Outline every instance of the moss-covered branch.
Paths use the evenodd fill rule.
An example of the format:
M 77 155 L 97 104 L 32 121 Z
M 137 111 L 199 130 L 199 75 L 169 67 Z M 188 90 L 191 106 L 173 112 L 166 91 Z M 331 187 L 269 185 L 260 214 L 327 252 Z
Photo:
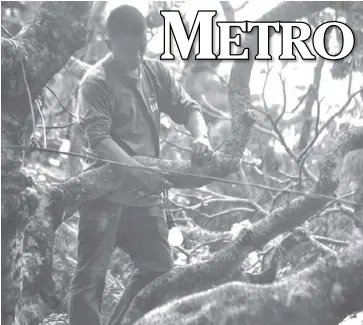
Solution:
M 86 25 L 89 12 L 91 8 L 91 2 L 71 2 L 44 2 L 41 6 L 39 11 L 33 21 L 24 27 L 16 36 L 11 39 L 7 38 L 1 38 L 2 97 L 3 103 L 9 103 L 13 101 L 19 102 L 19 99 L 26 95 L 26 89 L 20 61 L 23 61 L 26 77 L 32 97 L 35 98 L 46 84 L 66 63 L 73 53 L 84 45 L 86 40 Z
M 172 301 L 152 311 L 134 325 L 152 325 L 156 324 L 185 325 L 199 324 L 212 325 L 234 325 L 247 324 L 276 325 L 285 324 L 298 325 L 313 324 L 326 325 L 337 324 L 350 314 L 363 308 L 363 240 L 342 251 L 337 256 L 331 255 L 315 264 L 311 267 L 273 284 L 261 286 L 237 282 L 231 282 L 206 291 L 187 296 L 181 299 Z

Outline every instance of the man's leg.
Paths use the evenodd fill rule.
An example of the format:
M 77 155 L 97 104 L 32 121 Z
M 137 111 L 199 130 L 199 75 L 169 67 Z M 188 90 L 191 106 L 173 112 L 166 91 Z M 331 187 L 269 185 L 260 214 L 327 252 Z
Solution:
M 129 254 L 135 265 L 136 269 L 119 301 L 108 320 L 107 325 L 118 325 L 137 293 L 153 280 L 157 277 L 171 270 L 174 262 L 171 248 L 168 242 L 168 228 L 165 214 L 160 205 L 152 208 L 129 208 L 121 218 L 120 225 L 119 238 L 118 242 L 124 251 Z
M 78 248 L 77 265 L 71 287 L 69 307 L 69 321 L 70 325 L 101 325 L 101 314 L 102 298 L 105 283 L 105 279 L 110 257 L 114 249 L 115 245 L 120 217 L 121 206 L 117 204 L 101 199 L 86 203 L 80 210 L 80 215 L 78 239 Z

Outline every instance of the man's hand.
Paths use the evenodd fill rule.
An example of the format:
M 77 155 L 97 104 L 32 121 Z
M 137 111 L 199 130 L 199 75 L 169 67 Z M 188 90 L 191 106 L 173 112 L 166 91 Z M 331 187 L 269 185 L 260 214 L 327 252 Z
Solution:
M 172 183 L 166 180 L 164 176 L 163 175 L 153 171 L 149 171 L 145 170 L 147 171 L 140 171 L 136 174 L 139 180 L 142 184 L 144 188 L 142 189 L 145 190 L 151 193 L 161 193 L 164 189 L 168 189 L 172 187 Z
M 207 135 L 203 135 L 196 138 L 195 139 L 192 144 L 192 148 L 191 159 L 192 163 L 196 165 L 202 165 L 207 162 L 211 160 L 213 152 Z

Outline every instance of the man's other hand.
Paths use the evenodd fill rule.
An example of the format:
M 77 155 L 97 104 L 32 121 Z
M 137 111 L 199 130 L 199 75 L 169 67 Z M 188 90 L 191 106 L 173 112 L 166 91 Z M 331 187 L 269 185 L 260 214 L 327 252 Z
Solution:
M 209 139 L 207 135 L 203 135 L 196 138 L 195 139 L 192 144 L 191 153 L 191 159 L 192 163 L 196 165 L 200 165 L 200 166 L 210 161 L 213 153 Z

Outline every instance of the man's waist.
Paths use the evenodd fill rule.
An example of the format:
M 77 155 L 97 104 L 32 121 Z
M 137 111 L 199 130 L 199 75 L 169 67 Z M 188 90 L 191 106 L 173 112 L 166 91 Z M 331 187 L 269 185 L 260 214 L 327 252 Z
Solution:
M 131 207 L 150 207 L 156 205 L 162 204 L 162 198 L 161 194 L 159 195 L 152 195 L 144 196 L 139 198 L 134 194 L 129 194 L 129 192 L 127 192 L 122 188 L 121 188 L 104 197 L 105 200 Z
M 121 179 L 119 188 L 104 196 L 104 200 L 105 199 L 112 202 L 130 206 L 134 206 L 147 207 L 152 206 L 156 204 L 160 204 L 162 201 L 162 194 L 156 194 L 148 195 L 141 188 L 138 192 L 137 190 L 136 184 L 127 178 L 122 181 Z M 84 171 L 91 170 L 100 167 L 106 163 L 101 161 L 97 161 L 92 164 L 85 167 Z

